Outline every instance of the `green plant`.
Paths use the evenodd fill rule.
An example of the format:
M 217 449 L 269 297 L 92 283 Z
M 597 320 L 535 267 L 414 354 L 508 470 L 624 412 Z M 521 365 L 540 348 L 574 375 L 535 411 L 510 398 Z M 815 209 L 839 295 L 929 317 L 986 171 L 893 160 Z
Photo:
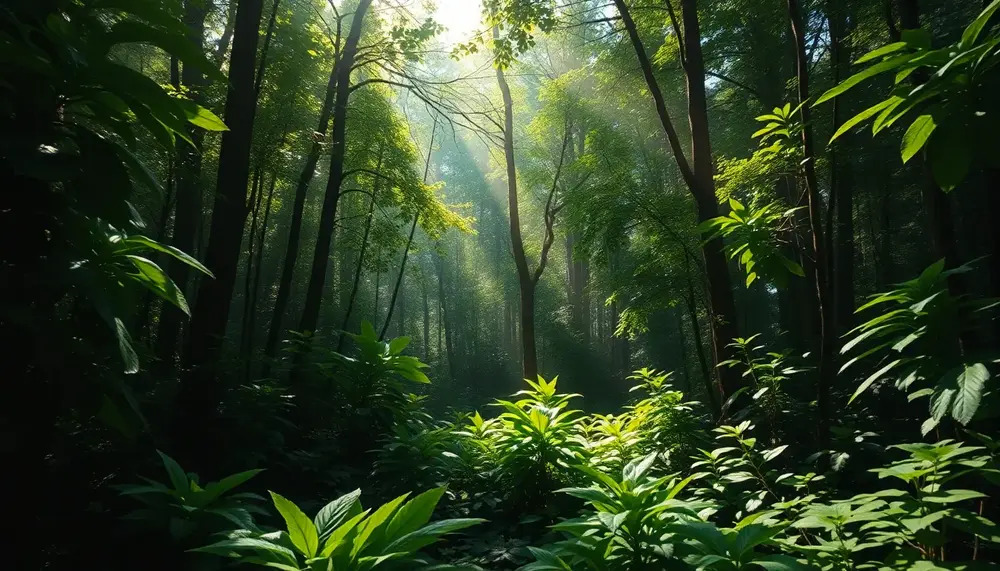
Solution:
M 975 327 L 974 318 L 984 314 L 994 306 L 989 302 L 955 297 L 949 291 L 946 284 L 948 277 L 968 270 L 967 266 L 945 271 L 943 259 L 928 267 L 915 279 L 900 284 L 892 291 L 873 295 L 869 302 L 857 309 L 858 313 L 874 308 L 885 308 L 882 313 L 855 328 L 847 334 L 848 340 L 841 349 L 842 354 L 850 354 L 861 347 L 865 349 L 844 364 L 840 372 L 871 356 L 879 356 L 879 368 L 858 386 L 849 402 L 853 401 L 879 381 L 892 380 L 895 387 L 908 393 L 909 401 L 929 397 L 929 417 L 923 424 L 921 431 L 926 435 L 948 416 L 962 425 L 967 425 L 977 416 L 994 414 L 981 404 L 995 395 L 988 385 L 993 376 L 986 364 L 991 360 L 989 356 L 967 353 L 958 343 L 961 329 Z
M 681 479 L 674 476 L 652 477 L 648 473 L 658 458 L 654 453 L 630 462 L 621 472 L 621 478 L 617 479 L 588 466 L 576 467 L 592 481 L 592 485 L 585 488 L 567 488 L 559 491 L 586 501 L 592 508 L 583 517 L 558 523 L 552 528 L 569 534 L 570 539 L 552 546 L 552 551 L 532 549 L 538 561 L 523 568 L 527 570 L 562 569 L 650 569 L 663 564 L 673 556 L 673 548 L 665 531 L 666 524 L 682 516 L 697 518 L 699 511 L 707 507 L 706 503 L 682 501 L 677 496 L 695 477 Z
M 429 522 L 435 507 L 445 491 L 443 487 L 429 490 L 407 501 L 409 494 L 404 494 L 374 510 L 363 510 L 360 500 L 361 490 L 356 490 L 329 503 L 310 520 L 295 503 L 278 494 L 270 492 L 274 505 L 284 520 L 286 529 L 263 534 L 253 529 L 240 529 L 230 532 L 226 539 L 195 550 L 236 559 L 241 563 L 254 564 L 286 570 L 336 571 L 366 571 L 377 567 L 387 569 L 444 568 L 436 566 L 432 567 L 418 554 L 420 550 L 449 534 L 485 521 L 480 519 L 454 519 Z
M 523 494 L 535 500 L 542 499 L 570 474 L 570 466 L 577 464 L 584 458 L 585 445 L 581 435 L 581 411 L 565 409 L 569 401 L 580 395 L 556 393 L 557 378 L 547 381 L 539 376 L 537 382 L 526 380 L 531 389 L 520 391 L 514 395 L 526 397 L 516 401 L 498 400 L 495 404 L 503 409 L 490 433 L 497 450 L 499 470 L 508 489 L 517 494 Z
M 728 346 L 734 349 L 738 357 L 720 362 L 719 367 L 743 367 L 742 377 L 750 380 L 752 384 L 734 391 L 723 405 L 721 414 L 725 417 L 729 409 L 743 393 L 752 391 L 750 406 L 734 415 L 738 418 L 744 417 L 752 412 L 759 411 L 765 416 L 770 427 L 772 441 L 777 441 L 777 431 L 779 427 L 778 416 L 786 411 L 790 403 L 790 398 L 784 385 L 803 369 L 788 365 L 787 360 L 790 352 L 765 351 L 765 346 L 754 344 L 760 334 L 756 334 L 746 338 L 736 338 Z
M 725 247 L 730 259 L 737 259 L 747 275 L 745 283 L 747 288 L 760 276 L 780 286 L 786 282 L 788 274 L 804 277 L 804 272 L 800 265 L 783 254 L 781 250 L 781 235 L 794 226 L 793 216 L 796 209 L 782 209 L 779 202 L 772 202 L 761 206 L 745 205 L 733 198 L 729 198 L 730 213 L 700 223 L 698 231 L 706 235 L 706 241 L 721 237 L 726 239 Z
M 125 323 L 131 312 L 130 298 L 134 286 L 143 286 L 186 312 L 188 308 L 181 292 L 155 263 L 137 254 L 150 251 L 162 252 L 211 275 L 205 268 L 185 254 L 143 236 L 125 234 L 145 227 L 132 203 L 139 191 L 163 192 L 158 179 L 138 154 L 137 124 L 149 132 L 164 152 L 173 154 L 176 138 L 189 142 L 189 125 L 216 132 L 228 129 L 215 114 L 187 99 L 171 95 L 152 79 L 119 62 L 115 52 L 123 45 L 137 43 L 154 45 L 223 82 L 225 78 L 186 37 L 177 17 L 178 2 L 87 0 L 72 2 L 61 0 L 36 10 L 6 9 L 0 15 L 0 45 L 4 54 L 0 61 L 0 71 L 7 80 L 0 87 L 0 129 L 5 135 L 0 146 L 4 187 L 21 198 L 2 206 L 20 238 L 15 268 L 38 273 L 21 276 L 45 288 L 29 289 L 31 295 L 63 295 L 74 286 L 115 333 L 129 374 L 140 368 Z
M 787 450 L 788 444 L 768 449 L 758 449 L 757 440 L 748 433 L 754 428 L 750 421 L 745 421 L 736 426 L 721 426 L 713 430 L 721 444 L 726 444 L 710 451 L 702 449 L 691 467 L 698 474 L 699 486 L 692 494 L 698 498 L 712 499 L 720 509 L 716 519 L 722 521 L 738 521 L 751 514 L 758 512 L 771 503 L 785 500 L 788 493 L 802 489 L 808 490 L 810 485 L 824 480 L 824 476 L 814 474 L 798 475 L 788 472 L 778 472 L 776 460 Z
M 998 166 L 997 111 L 998 75 L 994 69 L 1000 62 L 1000 31 L 991 28 L 990 21 L 1000 7 L 1000 0 L 993 0 L 965 29 L 959 41 L 941 48 L 933 48 L 931 35 L 926 29 L 903 30 L 901 41 L 881 47 L 866 54 L 855 63 L 870 63 L 868 67 L 831 88 L 817 100 L 817 105 L 838 96 L 867 80 L 883 73 L 895 73 L 894 85 L 889 97 L 861 112 L 843 124 L 834 135 L 831 142 L 863 122 L 872 120 L 872 130 L 875 135 L 905 119 L 910 122 L 902 138 L 901 154 L 904 164 L 925 149 L 934 179 L 946 193 L 963 181 L 974 161 L 978 160 L 992 167 Z
M 231 475 L 219 481 L 200 486 L 196 475 L 186 473 L 177 462 L 162 452 L 158 452 L 170 481 L 170 486 L 145 477 L 146 484 L 133 484 L 116 486 L 122 496 L 133 497 L 146 507 L 131 512 L 124 517 L 129 521 L 158 531 L 167 530 L 173 540 L 181 540 L 189 536 L 195 535 L 207 537 L 212 533 L 221 531 L 233 523 L 247 529 L 257 530 L 251 513 L 266 514 L 260 507 L 248 502 L 265 500 L 254 493 L 229 493 L 258 474 L 263 470 L 251 470 Z
M 1000 543 L 1000 527 L 980 514 L 987 497 L 982 491 L 953 487 L 958 482 L 975 482 L 997 473 L 995 462 L 990 457 L 979 453 L 983 449 L 948 440 L 934 444 L 922 443 L 894 445 L 889 448 L 905 451 L 908 457 L 872 471 L 881 479 L 896 479 L 906 484 L 907 489 L 889 488 L 827 503 L 816 502 L 806 506 L 795 520 L 782 544 L 785 549 L 806 558 L 811 565 L 824 570 L 877 568 L 907 570 L 969 568 L 961 560 L 988 561 L 997 553 L 984 553 L 988 545 Z
M 662 460 L 676 469 L 692 454 L 705 437 L 703 428 L 707 417 L 699 411 L 698 403 L 683 400 L 685 395 L 670 384 L 672 373 L 664 373 L 643 367 L 627 378 L 636 382 L 629 392 L 644 392 L 646 396 L 627 407 L 631 428 L 638 436 L 637 447 L 631 457 L 658 452 Z

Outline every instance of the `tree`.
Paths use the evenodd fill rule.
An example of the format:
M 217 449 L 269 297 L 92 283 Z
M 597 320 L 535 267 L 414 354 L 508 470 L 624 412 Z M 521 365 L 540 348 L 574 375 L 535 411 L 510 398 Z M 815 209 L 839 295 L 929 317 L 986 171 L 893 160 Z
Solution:
M 682 66 L 687 82 L 689 127 L 691 132 L 691 163 L 681 148 L 681 142 L 668 112 L 664 98 L 638 30 L 625 0 L 614 0 L 637 58 L 648 88 L 654 100 L 656 111 L 685 184 L 695 200 L 699 222 L 705 222 L 718 216 L 719 209 L 715 193 L 714 176 L 708 118 L 708 107 L 705 86 L 705 68 L 703 59 L 696 0 L 681 0 L 681 23 L 673 15 L 672 3 L 667 3 L 678 45 Z M 705 243 L 702 250 L 709 290 L 713 352 L 716 364 L 730 358 L 728 344 L 738 335 L 736 309 L 721 241 L 717 238 Z M 743 384 L 730 369 L 719 369 L 720 393 L 725 396 L 733 393 Z
M 177 396 L 177 417 L 174 429 L 174 446 L 192 458 L 191 465 L 199 467 L 208 463 L 213 446 L 205 437 L 205 426 L 211 426 L 218 405 L 225 391 L 224 382 L 216 368 L 219 360 L 237 274 L 239 255 L 247 212 L 245 202 L 250 169 L 250 155 L 256 106 L 255 71 L 259 29 L 262 17 L 262 0 L 241 0 L 236 14 L 225 118 L 232 128 L 224 134 L 220 155 L 216 197 L 210 230 L 210 239 L 205 258 L 206 264 L 216 274 L 216 279 L 202 283 L 194 310 L 184 363 L 187 369 Z

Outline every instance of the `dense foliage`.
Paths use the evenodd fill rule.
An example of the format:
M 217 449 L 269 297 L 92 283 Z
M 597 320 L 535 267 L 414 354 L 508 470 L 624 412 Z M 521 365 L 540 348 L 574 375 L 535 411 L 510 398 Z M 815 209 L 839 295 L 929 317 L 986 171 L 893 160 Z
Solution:
M 0 11 L 0 372 L 9 389 L 0 406 L 0 449 L 5 460 L 7 567 L 20 570 L 267 568 L 316 571 L 521 569 L 552 570 L 970 571 L 997 568 L 1000 552 L 998 396 L 1000 267 L 1000 138 L 1000 0 L 70 0 L 11 0 Z

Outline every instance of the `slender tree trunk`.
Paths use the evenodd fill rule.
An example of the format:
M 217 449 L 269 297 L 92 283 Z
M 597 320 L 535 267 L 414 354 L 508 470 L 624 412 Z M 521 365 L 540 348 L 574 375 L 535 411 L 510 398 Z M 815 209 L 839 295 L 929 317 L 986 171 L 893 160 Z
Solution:
M 346 127 L 348 104 L 351 91 L 350 80 L 365 15 L 370 7 L 372 0 L 360 0 L 355 11 L 351 27 L 337 72 L 336 96 L 334 106 L 329 178 L 324 197 L 309 283 L 307 289 L 302 316 L 298 326 L 300 331 L 316 332 L 329 260 L 336 217 L 336 213 L 343 177 L 346 146 Z
M 854 311 L 854 275 L 853 166 L 849 160 L 842 161 L 837 146 L 829 151 L 831 179 L 831 205 L 836 204 L 836 211 L 830 213 L 828 222 L 836 219 L 835 232 L 829 232 L 827 237 L 831 244 L 832 275 L 833 301 L 836 314 L 836 330 L 839 335 L 848 331 L 851 325 Z M 831 58 L 834 84 L 838 83 L 849 74 L 851 55 L 845 41 L 847 34 L 847 3 L 841 0 L 827 0 L 826 10 L 829 27 Z M 845 102 L 835 97 L 833 112 L 833 131 L 837 130 L 844 122 L 847 116 L 844 109 Z M 840 148 L 848 151 L 852 149 L 850 136 L 842 140 Z
M 707 111 L 707 98 L 705 88 L 705 73 L 696 0 L 681 0 L 684 35 L 682 42 L 682 49 L 688 96 L 688 117 L 692 143 L 690 166 L 681 146 L 681 142 L 667 111 L 664 98 L 655 76 L 653 69 L 625 0 L 614 0 L 635 52 L 673 155 L 684 180 L 696 203 L 699 223 L 717 217 L 720 212 L 715 190 Z M 726 260 L 721 239 L 717 238 L 705 243 L 702 248 L 708 284 L 714 362 L 719 363 L 731 357 L 728 345 L 738 334 L 736 308 Z M 744 384 L 735 369 L 725 368 L 719 371 L 720 391 L 723 395 L 731 394 Z
M 430 338 L 430 314 L 426 278 L 422 282 L 423 322 L 423 359 L 424 363 L 430 363 L 430 347 L 431 343 Z
M 386 319 L 380 334 L 380 339 L 384 338 L 390 324 L 399 291 L 403 283 L 408 256 L 410 251 L 421 212 L 418 209 L 414 216 L 406 245 L 404 251 L 399 273 L 394 287 L 387 314 Z M 435 117 L 432 129 L 425 165 L 422 182 L 426 184 L 428 179 L 431 156 L 432 155 L 437 122 Z
M 322 141 L 329 127 L 338 75 L 336 64 L 330 74 L 327 86 L 325 99 L 320 113 L 318 124 L 309 153 L 298 180 L 293 203 L 285 254 L 270 326 L 265 346 L 265 359 L 262 373 L 265 377 L 269 375 L 271 366 L 270 362 L 275 356 L 279 339 L 284 331 L 283 323 L 290 296 L 296 263 L 298 258 L 304 208 L 309 186 L 315 174 L 322 147 Z
M 188 133 L 195 147 L 178 141 L 177 190 L 172 246 L 192 255 L 196 252 L 197 239 L 203 216 L 201 175 L 202 171 L 202 147 L 204 139 L 204 130 L 194 128 Z M 183 313 L 171 304 L 163 304 L 157 336 L 155 353 L 168 370 L 173 368 L 180 336 Z M 198 0 L 186 0 L 184 20 L 190 41 L 201 49 L 204 45 L 206 10 L 205 2 Z M 180 78 L 181 84 L 187 88 L 192 99 L 198 103 L 204 103 L 205 75 L 196 66 L 184 64 Z M 167 271 L 179 289 L 190 299 L 192 291 L 188 286 L 191 270 L 187 264 L 171 259 L 168 263 Z
M 263 203 L 263 192 L 260 188 L 264 185 L 262 169 L 259 165 L 254 171 L 251 196 L 249 203 L 253 205 L 250 211 L 250 230 L 247 242 L 246 269 L 244 283 L 244 299 L 239 348 L 239 354 L 244 361 L 243 365 L 246 370 L 249 366 L 246 358 L 248 353 L 247 340 L 247 330 L 249 319 L 254 256 L 254 249 L 257 231 L 257 226 L 260 209 Z
M 213 430 L 216 410 L 225 390 L 216 370 L 225 333 L 236 276 L 246 213 L 245 203 L 250 166 L 250 156 L 255 112 L 254 71 L 262 12 L 262 0 L 241 0 L 237 11 L 225 114 L 225 120 L 229 129 L 223 135 L 220 155 L 216 197 L 211 224 L 211 237 L 206 254 L 206 264 L 214 273 L 214 279 L 203 280 L 193 313 L 185 358 L 186 371 L 177 398 L 177 416 L 173 443 L 181 458 L 189 457 L 192 470 L 205 473 L 217 448 L 213 439 L 222 435 Z
M 817 400 L 819 416 L 817 429 L 821 446 L 828 444 L 831 413 L 830 394 L 836 375 L 834 368 L 837 345 L 833 306 L 830 291 L 829 268 L 823 235 L 822 208 L 815 169 L 816 156 L 814 151 L 811 121 L 811 108 L 807 103 L 809 99 L 809 64 L 805 49 L 805 29 L 797 0 L 788 0 L 789 19 L 796 45 L 797 65 L 798 95 L 801 106 L 803 160 L 802 165 L 807 193 L 814 265 L 813 273 L 819 306 L 821 337 L 819 367 L 817 385 Z
M 262 48 L 258 64 L 258 69 L 256 74 L 254 87 L 255 95 L 258 101 L 262 87 L 268 60 L 269 49 L 272 41 L 276 23 L 277 15 L 281 0 L 274 0 L 270 14 Z
M 503 70 L 499 66 L 496 70 L 496 77 L 504 102 L 504 149 L 506 168 L 511 245 L 518 274 L 520 298 L 522 364 L 522 377 L 534 381 L 538 374 L 538 366 L 535 342 L 534 313 L 534 285 L 529 271 L 521 233 L 513 136 L 513 103 L 509 87 Z M 498 30 L 494 27 L 494 36 L 498 36 Z
M 694 285 L 689 273 L 687 279 L 687 292 L 685 303 L 691 325 L 694 344 L 709 404 L 715 418 L 719 418 L 721 414 L 721 408 L 717 393 L 718 385 L 714 379 L 704 347 L 697 312 L 697 306 Z
M 452 380 L 456 380 L 456 374 L 455 351 L 453 341 L 453 335 L 449 315 L 444 276 L 446 275 L 443 260 L 439 254 L 435 259 L 435 263 L 438 275 L 439 295 L 440 304 L 439 317 L 438 346 L 439 356 L 441 351 L 441 330 L 443 325 L 448 365 L 449 373 Z
M 377 194 L 381 185 L 381 178 L 377 178 L 374 183 L 365 225 L 357 263 L 353 279 L 353 283 L 350 295 L 347 303 L 341 327 L 342 332 L 338 338 L 337 351 L 341 353 L 346 336 L 343 332 L 348 332 L 349 322 L 358 290 L 368 243 L 368 239 L 374 215 Z M 380 155 L 376 172 L 379 172 L 382 162 L 382 151 Z M 377 300 L 376 302 L 376 313 L 377 311 Z
M 256 261 L 254 265 L 254 276 L 250 294 L 247 330 L 247 354 L 252 354 L 257 312 L 257 301 L 260 285 L 263 257 L 266 243 L 265 241 L 278 174 L 273 172 L 265 206 L 263 221 L 261 227 L 259 244 Z M 250 367 L 246 369 L 247 376 L 245 380 L 249 381 Z
M 236 11 L 239 0 L 230 0 L 223 32 L 218 40 L 214 54 L 214 60 L 216 65 L 221 67 L 224 62 L 225 56 L 230 46 L 235 28 L 236 17 Z M 203 10 L 209 2 L 205 0 L 190 0 L 201 5 Z

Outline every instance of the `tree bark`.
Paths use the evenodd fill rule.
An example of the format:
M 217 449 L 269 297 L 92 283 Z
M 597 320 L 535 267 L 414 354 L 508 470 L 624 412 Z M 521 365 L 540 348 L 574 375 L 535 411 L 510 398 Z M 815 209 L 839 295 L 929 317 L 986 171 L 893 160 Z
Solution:
M 286 245 L 286 249 L 270 326 L 265 346 L 265 359 L 262 373 L 265 377 L 270 374 L 271 362 L 276 353 L 278 341 L 283 332 L 283 321 L 289 301 L 294 273 L 299 251 L 304 208 L 309 186 L 315 174 L 322 147 L 322 142 L 329 127 L 337 83 L 339 64 L 335 64 L 331 71 L 327 85 L 326 94 L 320 113 L 317 129 L 314 133 L 313 142 L 297 183 Z
M 692 140 L 691 151 L 692 165 L 688 162 L 677 133 L 667 111 L 664 97 L 654 74 L 653 69 L 625 0 L 614 0 L 638 59 L 648 88 L 653 98 L 657 113 L 674 157 L 687 187 L 694 198 L 700 223 L 719 216 L 720 210 L 715 193 L 714 172 L 711 153 L 705 84 L 705 73 L 696 0 L 681 0 L 684 35 L 682 42 L 682 61 L 687 82 L 689 126 Z M 714 363 L 719 363 L 731 357 L 728 345 L 738 335 L 736 307 L 721 238 L 717 238 L 705 243 L 702 248 L 708 284 Z M 745 384 L 733 368 L 719 369 L 720 392 L 723 396 L 731 394 Z
M 830 215 L 830 220 L 836 219 L 835 232 L 829 232 L 827 238 L 833 242 L 829 250 L 832 254 L 833 300 L 836 317 L 836 332 L 841 335 L 850 329 L 854 311 L 854 271 L 853 166 L 849 160 L 841 161 L 839 149 L 834 146 L 829 153 L 830 170 L 831 204 L 835 203 L 836 209 Z M 848 32 L 847 27 L 846 1 L 828 0 L 826 7 L 830 39 L 830 52 L 832 63 L 833 83 L 837 84 L 850 73 L 851 54 L 844 42 Z M 833 102 L 833 131 L 837 130 L 847 118 L 841 98 L 835 98 Z M 849 135 L 841 140 L 840 149 L 851 151 L 851 139 Z
M 257 301 L 260 285 L 263 257 L 265 249 L 265 241 L 278 174 L 273 172 L 267 199 L 264 208 L 264 217 L 261 226 L 259 246 L 257 250 L 257 257 L 254 267 L 254 278 L 250 293 L 250 309 L 248 314 L 247 335 L 247 355 L 252 353 L 257 313 Z M 250 368 L 248 366 L 246 380 L 249 381 Z
M 521 231 L 513 137 L 513 102 L 503 69 L 496 67 L 496 77 L 504 101 L 504 149 L 508 192 L 509 224 L 512 250 L 517 271 L 520 296 L 522 371 L 523 378 L 534 381 L 538 374 L 538 366 L 535 342 L 534 313 L 534 289 L 527 263 Z M 498 36 L 498 30 L 494 27 L 494 36 Z
M 351 27 L 337 71 L 337 82 L 333 116 L 333 126 L 331 138 L 331 153 L 329 177 L 323 201 L 311 272 L 299 328 L 302 332 L 315 332 L 318 323 L 334 230 L 341 185 L 343 180 L 344 164 L 346 145 L 346 128 L 348 101 L 351 91 L 350 80 L 365 15 L 370 7 L 372 0 L 360 0 L 355 11 Z
M 192 255 L 196 254 L 197 238 L 203 215 L 201 175 L 202 171 L 202 146 L 204 139 L 204 130 L 193 127 L 188 133 L 195 147 L 179 140 L 177 147 L 178 152 L 175 211 L 173 234 L 171 244 L 180 250 Z M 155 353 L 168 370 L 173 368 L 184 314 L 171 304 L 163 304 L 158 328 Z M 186 0 L 184 20 L 187 29 L 187 38 L 196 46 L 203 49 L 204 45 L 206 10 L 205 2 L 198 0 Z M 205 75 L 197 66 L 184 64 L 179 82 L 189 90 L 192 100 L 198 103 L 204 103 Z M 192 291 L 188 284 L 192 270 L 188 265 L 172 258 L 168 262 L 167 272 L 179 289 L 190 299 Z
M 817 384 L 818 423 L 817 427 L 819 443 L 824 447 L 829 441 L 830 413 L 830 393 L 837 374 L 834 368 L 837 343 L 832 300 L 830 294 L 828 255 L 823 235 L 822 207 L 815 169 L 816 158 L 813 143 L 811 120 L 811 108 L 807 103 L 809 99 L 809 64 L 805 49 L 805 28 L 797 0 L 787 0 L 789 19 L 796 46 L 798 93 L 802 123 L 802 146 L 804 158 L 802 165 L 806 190 L 811 231 L 814 266 L 813 275 L 818 299 L 821 334 L 820 354 Z
M 225 113 L 225 120 L 229 129 L 223 135 L 220 154 L 216 196 L 211 224 L 210 240 L 205 257 L 207 267 L 215 273 L 214 279 L 203 280 L 195 306 L 185 356 L 186 369 L 177 398 L 177 413 L 173 444 L 182 459 L 190 458 L 188 465 L 196 472 L 205 472 L 217 448 L 213 438 L 221 435 L 213 429 L 216 410 L 225 389 L 215 369 L 219 359 L 235 283 L 246 214 L 246 198 L 255 111 L 254 71 L 262 12 L 262 0 L 241 0 L 237 11 Z

